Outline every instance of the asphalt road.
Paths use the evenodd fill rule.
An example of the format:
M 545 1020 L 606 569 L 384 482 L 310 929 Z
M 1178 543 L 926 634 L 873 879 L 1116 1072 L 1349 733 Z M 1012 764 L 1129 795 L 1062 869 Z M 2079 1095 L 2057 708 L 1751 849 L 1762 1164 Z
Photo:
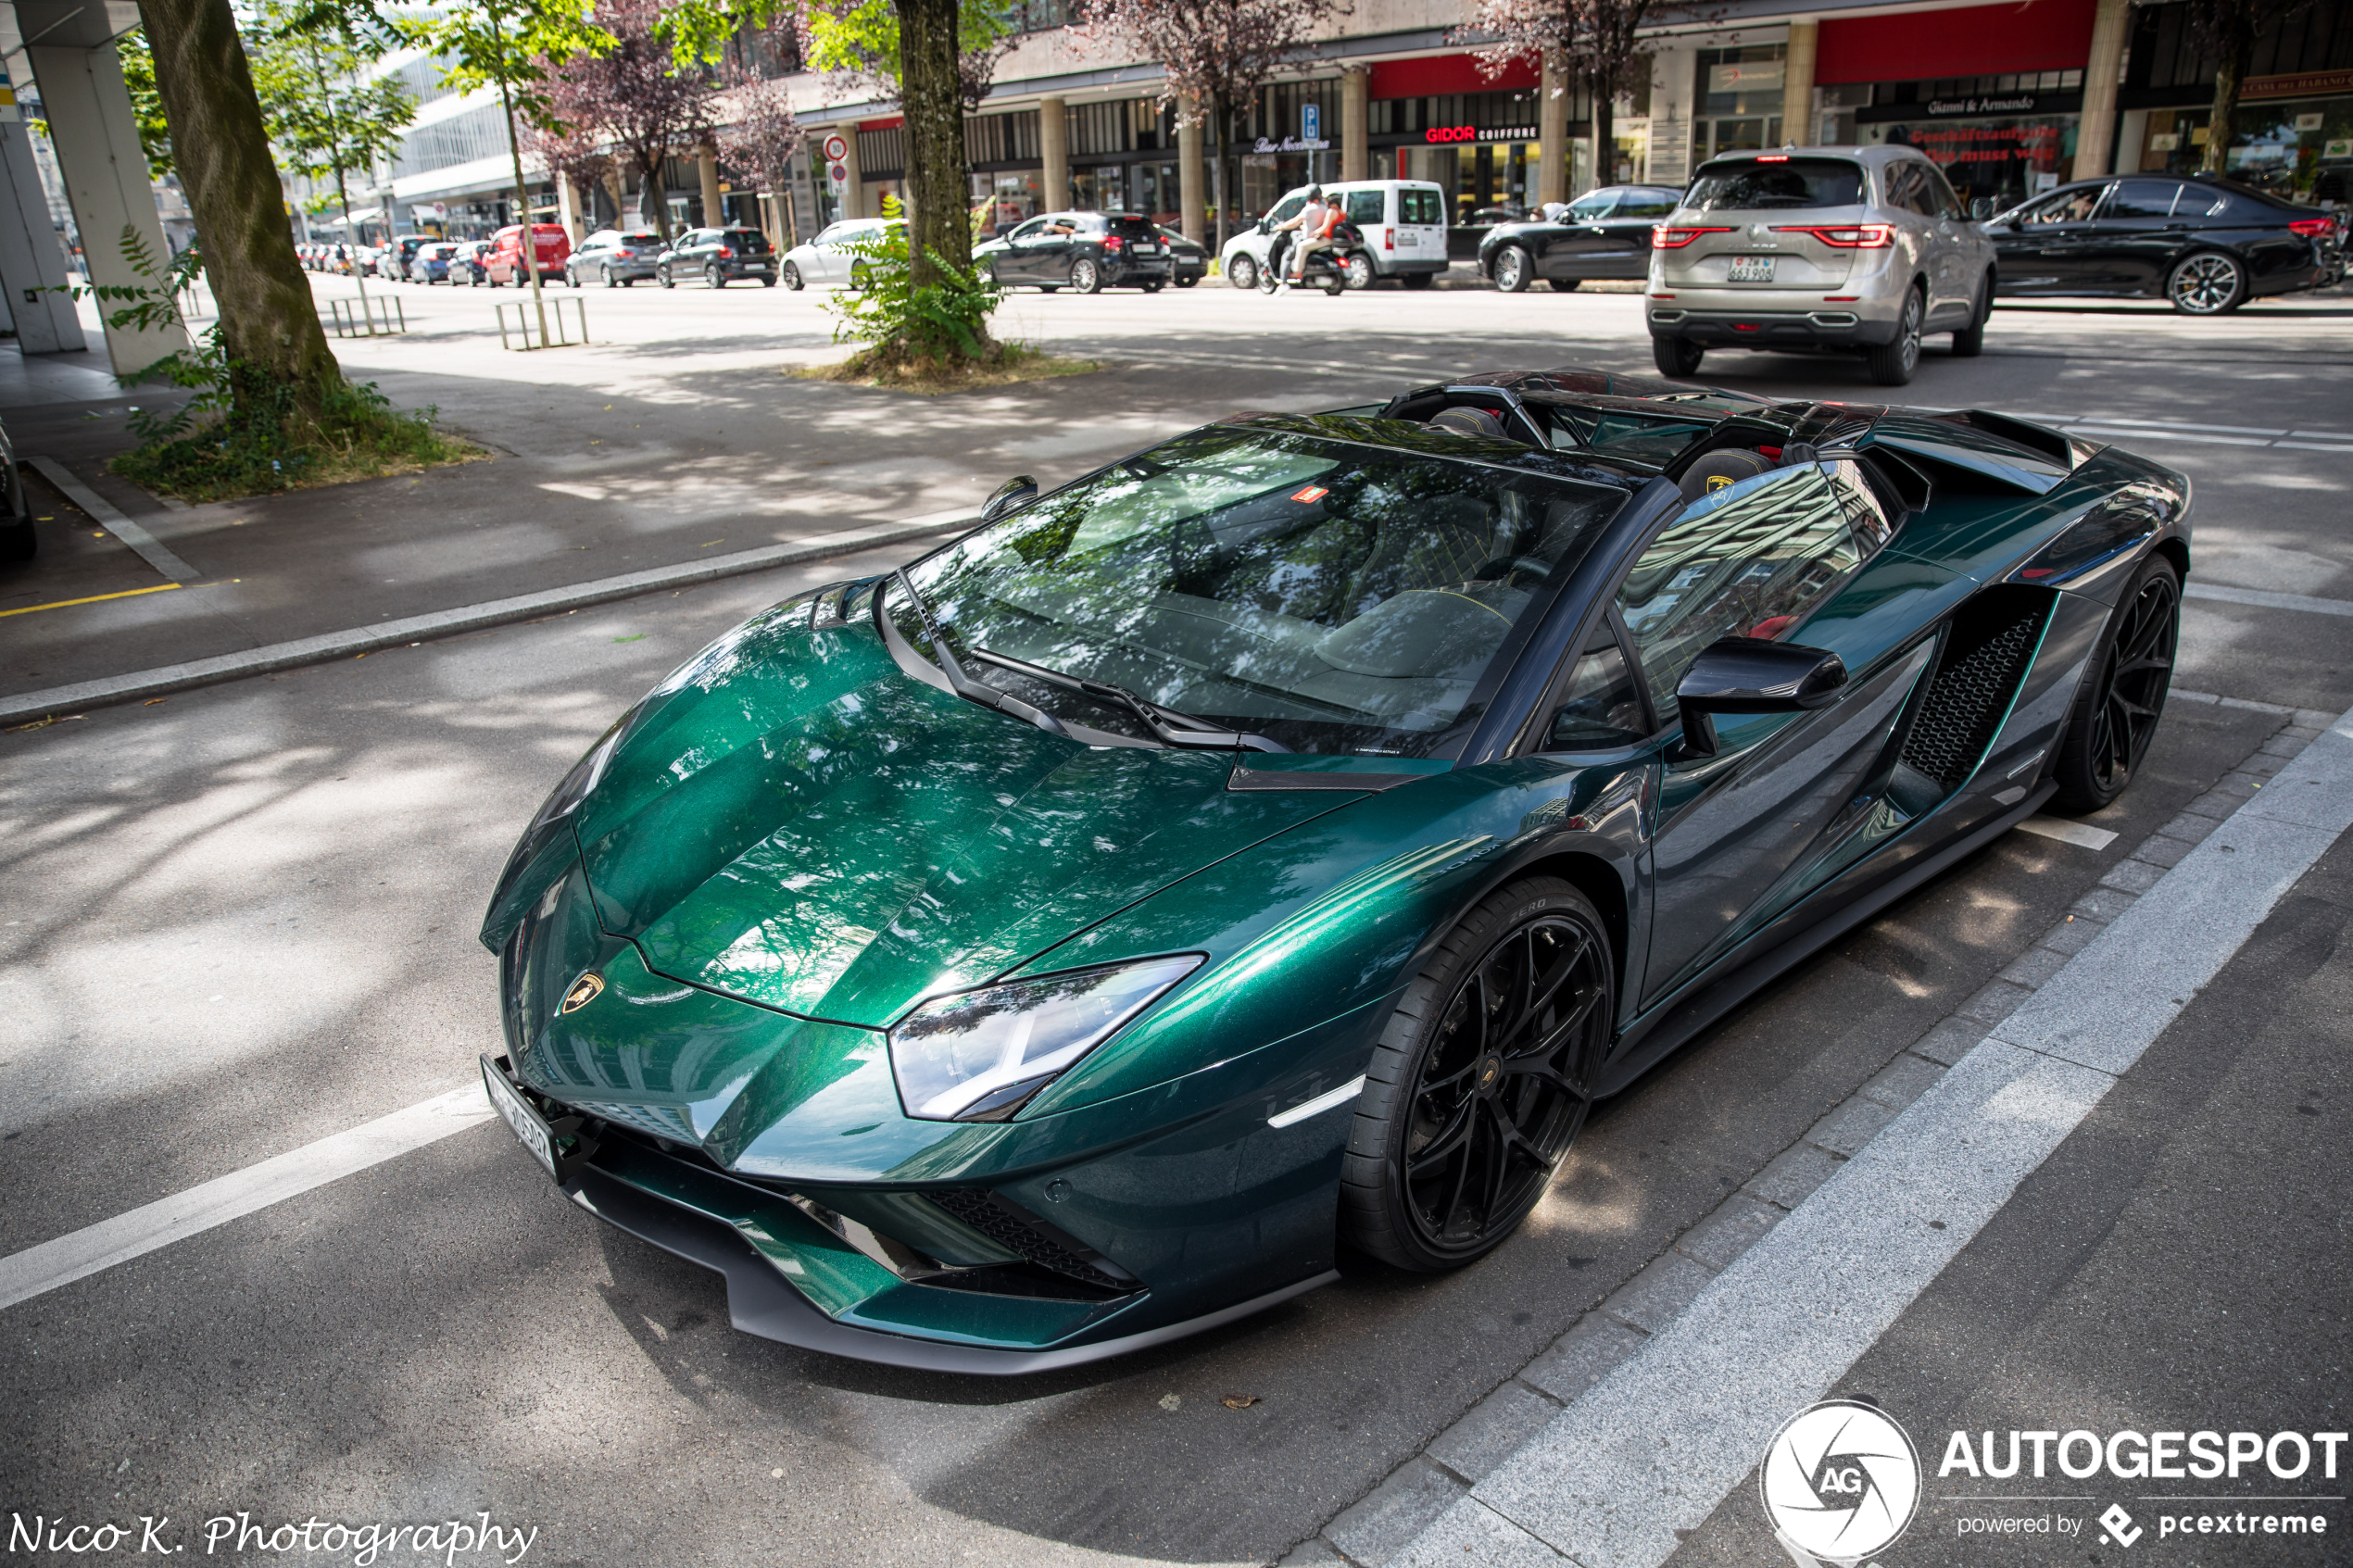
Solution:
M 2248 709 L 2176 704 L 2135 789 L 2095 821 L 2120 836 L 2102 851 L 2014 834 L 1779 985 L 1601 1113 L 1527 1230 L 1479 1268 L 1431 1281 L 1356 1266 L 1343 1282 L 1231 1330 L 1080 1373 L 1012 1384 L 871 1369 L 735 1336 L 718 1282 L 563 1206 L 501 1128 L 490 1123 L 0 1311 L 0 1510 L 88 1524 L 162 1514 L 196 1556 L 206 1518 L 420 1522 L 476 1516 L 541 1530 L 528 1561 L 559 1564 L 1250 1562 L 1277 1558 L 1372 1486 L 2013 958 L 2145 835 L 2258 746 L 2281 720 Z M 0 1191 L 2 1256 L 459 1085 L 497 1031 L 493 964 L 472 933 L 518 824 L 610 716 L 711 635 L 796 587 L 858 571 L 859 559 L 719 583 L 111 710 L 0 737 Z M 515 529 L 437 576 L 391 596 L 346 575 L 304 594 L 302 573 L 406 480 L 283 507 L 287 565 L 247 632 L 273 641 L 328 604 L 347 624 L 598 573 L 553 558 L 547 473 L 579 473 L 596 414 L 663 431 L 633 447 L 580 529 L 672 559 L 704 536 L 814 520 L 969 501 L 1015 464 L 1051 479 L 1235 406 L 1331 407 L 1473 366 L 1648 361 L 1626 297 L 1449 294 L 1263 300 L 1214 288 L 1152 297 L 1018 298 L 1008 327 L 1115 363 L 1105 375 L 933 402 L 786 383 L 775 365 L 824 353 L 814 301 L 776 292 L 589 294 L 593 322 L 637 323 L 647 348 L 498 358 L 478 333 L 351 353 L 401 401 L 433 401 L 514 458 L 427 476 L 417 485 Z M 2249 312 L 2222 324 L 2104 315 L 1999 315 L 1984 358 L 1925 364 L 1913 400 L 2059 415 L 2294 430 L 2353 403 L 2353 321 Z M 2127 442 L 2192 473 L 2200 497 L 2196 582 L 2353 599 L 2340 505 L 2353 455 L 2166 440 Z M 2180 687 L 2334 713 L 2353 705 L 2343 618 L 2199 601 L 2187 611 Z M 2341 960 L 2257 976 L 2262 1031 L 2227 1066 L 2190 1061 L 2196 1133 L 2221 1156 L 2246 1137 L 2213 1075 L 2254 1101 L 2332 1085 L 2296 1033 L 2308 1013 L 2342 1009 Z M 44 685 L 70 659 L 188 646 L 186 626 L 59 610 L 0 621 L 0 671 Z M 2310 1211 L 2213 1199 L 2163 1212 L 2187 1236 L 2116 1231 L 2121 1268 L 2183 1256 L 2227 1294 L 2232 1246 Z M 1872 399 L 1857 368 L 1763 358 L 1708 364 L 1708 378 L 1761 391 Z M 2340 1318 L 2233 1374 L 2268 1399 L 2343 1342 Z M 2103 1368 L 2047 1264 L 2043 1366 Z M 204 511 L 167 542 L 209 571 L 234 519 Z M 409 292 L 413 320 L 489 309 L 482 295 Z M 810 461 L 837 460 L 862 512 L 808 489 Z M 2042 1230 L 2024 1221 L 1979 1237 L 2032 1263 Z M 2007 1397 L 1993 1378 L 1944 1389 L 1949 1406 Z M 764 387 L 742 425 L 729 387 Z M 2262 1165 L 2242 1160 L 2233 1187 L 2260 1191 Z M 732 340 L 741 312 L 774 339 Z

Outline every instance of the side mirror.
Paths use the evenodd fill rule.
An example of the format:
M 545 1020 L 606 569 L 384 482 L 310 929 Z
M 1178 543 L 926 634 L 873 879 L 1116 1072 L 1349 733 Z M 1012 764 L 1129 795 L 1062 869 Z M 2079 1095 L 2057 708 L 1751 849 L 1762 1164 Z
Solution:
M 983 522 L 990 522 L 1032 499 L 1038 494 L 1038 484 L 1032 476 L 1018 476 L 1005 483 L 985 501 L 980 515 Z
M 1847 671 L 1838 655 L 1826 650 L 1745 637 L 1724 637 L 1700 652 L 1676 689 L 1683 727 L 1682 750 L 1694 757 L 1714 757 L 1719 749 L 1713 721 L 1714 714 L 1792 713 L 1820 709 L 1834 701 L 1848 681 Z
M 1270 232 L 1270 220 L 1263 216 L 1256 223 L 1255 227 L 1258 232 L 1265 234 Z

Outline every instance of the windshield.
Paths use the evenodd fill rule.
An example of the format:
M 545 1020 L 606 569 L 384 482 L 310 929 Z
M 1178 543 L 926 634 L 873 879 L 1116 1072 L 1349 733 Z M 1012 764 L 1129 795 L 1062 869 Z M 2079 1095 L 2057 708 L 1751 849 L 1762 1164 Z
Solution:
M 908 574 L 971 673 L 1069 721 L 1132 736 L 1145 733 L 1123 709 L 974 659 L 987 652 L 1126 690 L 1198 719 L 1266 736 L 1299 753 L 1441 756 L 1477 717 L 1513 633 L 1540 614 L 1624 498 L 1622 492 L 1449 458 L 1415 455 L 1286 433 L 1218 427 L 1191 433 L 1058 492 L 910 569 Z M 911 644 L 926 644 L 921 620 L 897 593 L 889 611 Z
M 1837 207 L 1860 205 L 1865 201 L 1862 169 L 1856 163 L 1837 159 L 1793 157 L 1773 162 L 1746 159 L 1703 166 L 1684 199 L 1685 207 L 1701 211 Z

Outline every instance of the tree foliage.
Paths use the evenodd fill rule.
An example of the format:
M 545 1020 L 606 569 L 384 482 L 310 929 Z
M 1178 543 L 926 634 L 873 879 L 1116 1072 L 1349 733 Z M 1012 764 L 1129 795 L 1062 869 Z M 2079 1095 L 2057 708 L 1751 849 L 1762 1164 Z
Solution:
M 312 179 L 332 178 L 349 239 L 359 237 L 351 204 L 350 175 L 369 174 L 396 153 L 414 115 L 415 102 L 397 78 L 367 78 L 382 46 L 352 17 L 301 15 L 283 4 L 264 6 L 248 46 L 256 88 L 272 142 L 287 169 Z M 364 304 L 366 293 L 365 274 L 355 274 Z
M 724 69 L 725 126 L 717 133 L 716 145 L 723 164 L 774 194 L 789 244 L 798 243 L 799 214 L 792 211 L 789 160 L 805 144 L 809 136 L 793 113 L 789 91 L 782 82 L 765 75 L 739 51 L 729 57 Z
M 887 100 L 902 94 L 900 7 L 891 0 L 803 0 L 797 12 L 802 56 L 811 69 L 833 73 L 838 88 L 865 92 Z M 960 98 L 966 107 L 976 107 L 988 92 L 997 65 L 1018 39 L 1019 0 L 964 0 L 959 7 L 957 29 L 957 79 Z
M 547 114 L 534 129 L 534 144 L 560 172 L 568 162 L 578 179 L 602 147 L 640 178 L 639 220 L 669 237 L 670 228 L 661 173 L 665 158 L 711 137 L 715 85 L 710 67 L 698 60 L 681 64 L 659 30 L 664 16 L 659 0 L 602 0 L 596 12 L 606 40 L 602 45 L 544 62 Z
M 1088 37 L 1126 47 L 1138 57 L 1160 61 L 1164 73 L 1159 103 L 1173 107 L 1186 125 L 1209 124 L 1212 144 L 1213 204 L 1216 213 L 1216 247 L 1221 250 L 1226 237 L 1225 146 L 1232 115 L 1250 109 L 1259 93 L 1333 17 L 1350 9 L 1345 0 L 1088 0 L 1080 31 Z
M 1592 103 L 1595 181 L 1605 185 L 1615 180 L 1614 104 L 1646 67 L 1643 31 L 1667 21 L 1692 22 L 1713 20 L 1721 11 L 1708 9 L 1702 0 L 1473 0 L 1470 20 L 1452 35 L 1454 42 L 1474 46 L 1483 72 L 1492 79 L 1516 62 L 1543 65 L 1548 56 L 1557 58 L 1567 75 L 1588 89 Z M 1789 125 L 1805 114 L 1798 107 L 1784 120 Z
M 2227 154 L 2236 136 L 2239 101 L 2259 37 L 2308 8 L 2313 0 L 2186 0 L 2183 9 L 2188 30 L 2203 53 L 2217 63 L 2215 89 L 2202 168 L 2213 173 L 2227 172 Z
M 156 83 L 154 60 L 143 31 L 134 31 L 118 41 L 117 50 L 150 179 L 162 180 L 175 173 L 170 145 L 170 132 Z

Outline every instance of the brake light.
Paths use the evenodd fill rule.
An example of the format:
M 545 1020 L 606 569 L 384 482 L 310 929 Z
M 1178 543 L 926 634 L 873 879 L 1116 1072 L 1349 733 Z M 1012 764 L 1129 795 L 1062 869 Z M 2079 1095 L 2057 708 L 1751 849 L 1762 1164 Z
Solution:
M 1383 249 L 1391 250 L 1395 249 L 1394 239 L 1394 230 L 1390 228 L 1384 228 L 1383 232 Z
M 1789 155 L 1760 155 L 1755 161 L 1761 163 L 1778 163 L 1790 161 Z
M 1774 232 L 1810 234 L 1823 244 L 1839 248 L 1885 248 L 1893 245 L 1894 230 L 1893 225 L 1869 223 L 1865 224 L 1832 226 L 1775 226 Z
M 2320 238 L 2334 231 L 2334 220 L 2327 218 L 2291 220 L 2288 225 L 2291 232 L 2302 237 Z
M 616 251 L 617 256 L 625 258 L 634 257 L 635 252 L 627 248 L 621 248 Z
M 1105 237 L 1102 243 L 1104 249 L 1110 252 L 1116 253 L 1124 248 L 1125 241 L 1120 235 L 1113 234 Z
M 1685 246 L 1705 234 L 1735 232 L 1730 226 L 1676 228 L 1662 225 L 1653 228 L 1653 246 L 1656 249 L 1671 249 Z
M 722 258 L 734 258 L 735 253 L 731 248 L 723 245 L 717 252 L 718 257 Z

